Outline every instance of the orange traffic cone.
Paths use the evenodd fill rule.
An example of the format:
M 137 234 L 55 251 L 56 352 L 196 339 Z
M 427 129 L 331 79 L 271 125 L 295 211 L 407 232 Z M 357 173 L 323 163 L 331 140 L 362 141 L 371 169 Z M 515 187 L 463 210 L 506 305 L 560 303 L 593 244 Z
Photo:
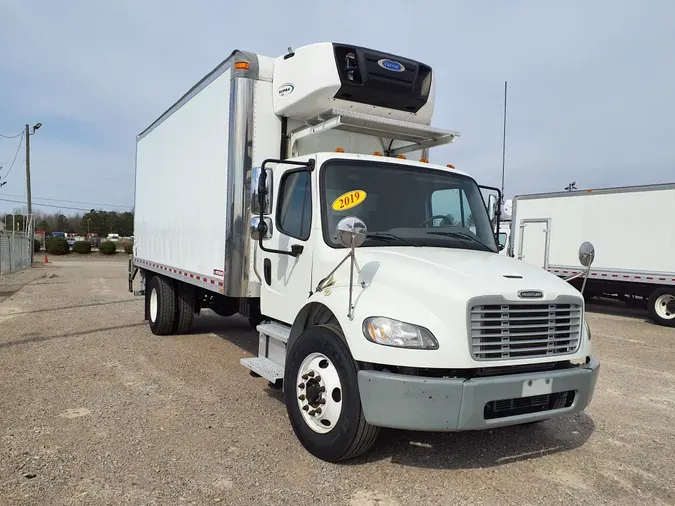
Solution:
M 44 259 L 44 263 L 49 263 L 48 261 L 48 257 L 46 253 L 45 252 Z

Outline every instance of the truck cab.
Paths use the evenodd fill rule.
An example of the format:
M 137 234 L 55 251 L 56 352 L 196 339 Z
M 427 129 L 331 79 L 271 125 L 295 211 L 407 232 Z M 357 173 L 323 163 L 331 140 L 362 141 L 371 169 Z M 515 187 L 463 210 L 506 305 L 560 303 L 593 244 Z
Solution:
M 344 44 L 320 43 L 300 48 L 274 60 L 238 51 L 191 93 L 216 93 L 208 87 L 223 75 L 230 80 L 229 143 L 224 247 L 222 270 L 214 268 L 214 277 L 191 272 L 187 255 L 183 265 L 150 258 L 155 250 L 169 256 L 171 250 L 161 245 L 150 247 L 153 217 L 138 195 L 146 186 L 138 183 L 134 259 L 130 265 L 130 289 L 136 270 L 140 270 L 148 320 L 155 334 L 188 332 L 194 314 L 206 306 L 225 316 L 238 313 L 248 316 L 258 334 L 258 355 L 240 360 L 251 373 L 282 389 L 291 426 L 303 446 L 316 457 L 331 462 L 353 458 L 370 449 L 381 427 L 433 431 L 477 430 L 539 421 L 582 411 L 591 401 L 599 371 L 599 361 L 592 355 L 591 332 L 584 316 L 584 299 L 577 289 L 552 274 L 501 254 L 497 233 L 501 193 L 449 164 L 429 163 L 429 149 L 456 141 L 460 132 L 431 127 L 436 83 L 431 67 L 409 58 Z M 151 168 L 152 150 L 158 150 L 164 181 L 170 180 L 171 143 L 161 140 L 161 131 L 136 157 Z M 271 143 L 268 133 L 278 132 L 280 142 Z M 212 178 L 218 178 L 219 164 L 214 161 Z M 165 229 L 171 217 L 161 216 Z

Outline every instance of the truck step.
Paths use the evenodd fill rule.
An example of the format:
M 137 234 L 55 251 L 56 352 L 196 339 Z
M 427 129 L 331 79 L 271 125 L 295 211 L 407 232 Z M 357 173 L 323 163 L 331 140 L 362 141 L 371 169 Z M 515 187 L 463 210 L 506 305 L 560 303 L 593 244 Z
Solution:
M 261 333 L 272 338 L 280 341 L 286 344 L 290 336 L 291 329 L 289 326 L 274 322 L 267 322 L 261 324 L 257 326 L 257 330 Z
M 240 360 L 240 363 L 254 373 L 264 378 L 273 383 L 279 380 L 283 380 L 284 371 L 284 367 L 264 357 L 256 357 L 252 358 L 244 358 Z

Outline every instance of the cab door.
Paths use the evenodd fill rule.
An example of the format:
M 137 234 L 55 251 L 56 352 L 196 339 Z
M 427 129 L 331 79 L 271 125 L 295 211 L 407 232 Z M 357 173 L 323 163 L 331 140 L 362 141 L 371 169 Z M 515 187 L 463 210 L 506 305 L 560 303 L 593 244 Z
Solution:
M 306 167 L 302 167 L 280 164 L 274 170 L 273 183 L 273 207 L 271 236 L 263 240 L 263 251 L 258 245 L 257 257 L 258 271 L 261 278 L 260 302 L 262 315 L 290 324 L 293 323 L 295 317 L 305 303 L 311 291 L 311 280 L 313 245 L 313 222 L 319 219 L 313 205 L 316 188 L 316 171 L 311 171 Z

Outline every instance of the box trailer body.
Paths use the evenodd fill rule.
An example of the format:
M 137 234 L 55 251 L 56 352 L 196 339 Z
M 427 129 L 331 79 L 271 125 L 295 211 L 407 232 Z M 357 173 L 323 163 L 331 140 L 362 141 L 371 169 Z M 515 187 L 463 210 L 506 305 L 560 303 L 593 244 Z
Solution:
M 321 43 L 304 46 L 275 59 L 236 50 L 137 137 L 134 248 L 129 270 L 129 291 L 138 273 L 150 330 L 158 335 L 187 333 L 203 307 L 225 316 L 243 314 L 258 331 L 258 356 L 241 358 L 242 365 L 282 389 L 292 427 L 305 449 L 328 462 L 355 457 L 370 448 L 380 427 L 420 430 L 473 430 L 541 420 L 582 411 L 591 400 L 600 365 L 592 353 L 591 332 L 584 318 L 584 299 L 576 289 L 553 275 L 500 254 L 494 228 L 499 219 L 499 189 L 478 185 L 471 176 L 449 165 L 429 163 L 429 149 L 455 141 L 460 132 L 431 126 L 436 85 L 431 67 L 420 62 L 375 50 L 342 44 Z
M 663 224 L 661 217 L 675 214 L 675 184 L 665 184 L 571 191 L 542 194 L 522 195 L 513 198 L 513 231 L 508 249 L 511 256 L 564 277 L 578 275 L 581 270 L 576 264 L 576 245 L 583 241 L 591 241 L 596 248 L 594 263 L 586 282 L 586 296 L 604 295 L 643 299 L 652 318 L 659 324 L 675 326 L 675 227 Z M 576 278 L 575 285 L 581 284 L 583 278 Z

